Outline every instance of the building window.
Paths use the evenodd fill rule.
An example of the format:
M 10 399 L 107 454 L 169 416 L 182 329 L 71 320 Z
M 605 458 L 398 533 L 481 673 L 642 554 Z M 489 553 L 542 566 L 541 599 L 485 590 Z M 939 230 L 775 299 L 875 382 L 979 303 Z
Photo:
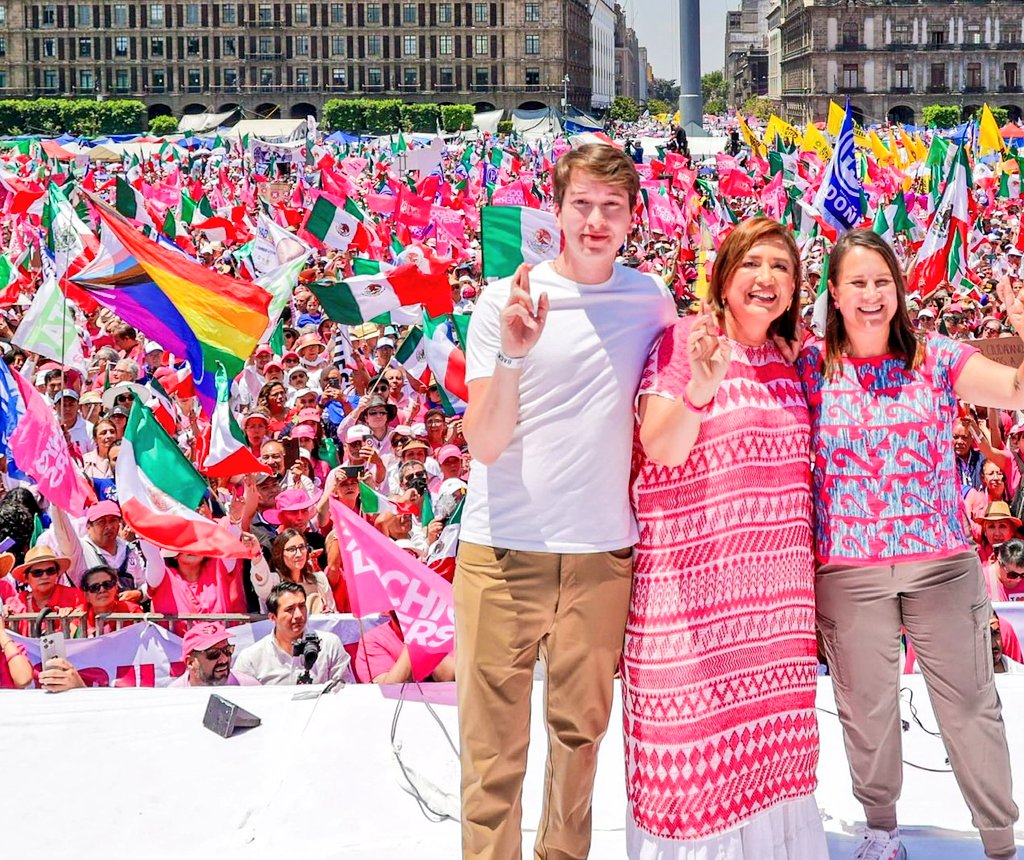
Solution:
M 43 5 L 41 12 L 41 24 L 45 27 L 51 27 L 56 26 L 56 5 Z
M 164 8 L 163 4 L 153 4 L 148 7 L 149 24 L 154 27 L 163 26 L 164 22 Z
M 185 24 L 191 26 L 199 26 L 201 18 L 200 4 L 194 3 L 190 3 L 185 5 Z
M 1008 89 L 1013 90 L 1019 86 L 1018 71 L 1018 64 L 1015 62 L 1004 63 L 1003 70 L 1004 86 Z
M 489 56 L 490 48 L 490 38 L 486 35 L 477 35 L 474 39 L 474 56 Z
M 540 55 L 541 40 L 539 35 L 527 35 L 525 38 L 525 53 L 528 55 Z
M 979 90 L 983 87 L 982 80 L 982 67 L 980 63 L 969 63 L 966 67 L 966 75 L 965 86 L 972 89 Z
M 473 10 L 473 19 L 475 24 L 487 24 L 489 20 L 488 3 L 474 3 Z
M 478 67 L 474 69 L 474 82 L 477 87 L 488 87 L 490 84 L 490 70 L 485 67 Z
M 235 24 L 237 21 L 237 7 L 233 4 L 222 4 L 221 9 L 221 20 L 222 24 Z
M 405 87 L 414 87 L 418 86 L 418 70 L 413 67 L 405 67 L 403 71 L 403 83 Z
M 57 71 L 53 69 L 47 69 L 43 71 L 42 79 L 43 81 L 43 87 L 47 90 L 56 91 L 58 84 L 58 78 Z
M 842 75 L 842 85 L 844 89 L 855 89 L 859 87 L 859 66 L 856 64 L 844 64 Z
M 124 58 L 128 56 L 129 42 L 128 37 L 116 37 L 114 40 L 114 56 L 118 58 Z
M 222 52 L 225 57 L 237 57 L 237 50 L 236 37 L 232 36 L 222 37 Z
M 449 35 L 440 35 L 438 43 L 438 53 L 441 55 L 447 55 L 449 56 L 453 54 L 453 36 Z
M 369 35 L 367 38 L 367 54 L 370 56 L 379 56 L 381 53 L 382 40 L 380 35 Z
M 928 43 L 933 46 L 941 46 L 947 44 L 947 31 L 944 29 L 934 29 L 929 31 L 928 36 Z
M 310 52 L 310 37 L 306 36 L 295 36 L 295 56 L 309 56 Z
M 946 67 L 944 63 L 933 63 L 930 67 L 930 86 L 936 88 L 945 87 L 946 83 Z
M 909 24 L 905 23 L 898 23 L 893 26 L 893 33 L 892 40 L 893 44 L 902 45 L 910 44 L 911 36 L 911 29 Z
M 271 25 L 273 22 L 273 6 L 269 4 L 261 4 L 258 8 L 258 23 L 262 26 Z
M 198 69 L 189 69 L 187 72 L 187 85 L 190 91 L 195 92 L 201 87 L 201 71 Z
M 262 68 L 259 73 L 260 85 L 264 87 L 271 87 L 274 83 L 274 71 L 270 68 Z
M 150 48 L 149 53 L 151 57 L 164 57 L 164 40 L 161 38 L 150 38 Z
M 451 24 L 453 21 L 453 8 L 451 3 L 440 3 L 437 8 L 437 19 L 439 24 Z
M 965 37 L 965 44 L 982 44 L 982 40 L 983 36 L 980 27 L 976 25 L 968 25 Z
M 6 49 L 6 36 L 0 36 L 0 57 L 6 57 L 7 54 Z
M 418 24 L 418 18 L 417 7 L 415 3 L 405 3 L 402 7 L 402 20 L 404 24 Z
M 438 80 L 440 86 L 449 87 L 454 86 L 454 69 L 451 67 L 441 67 L 438 72 Z
M 92 6 L 87 4 L 81 4 L 75 7 L 75 19 L 78 27 L 92 26 L 93 17 L 92 14 Z
M 528 23 L 539 23 L 541 19 L 540 10 L 540 3 L 525 3 L 525 21 Z
M 293 20 L 295 24 L 303 24 L 308 25 L 310 22 L 310 8 L 308 4 L 303 3 L 297 4 L 293 7 Z
M 85 69 L 79 71 L 78 82 L 78 88 L 79 92 L 93 92 L 94 84 L 93 74 L 91 70 Z
M 5 89 L 8 84 L 7 73 L 4 71 L 0 71 L 0 89 Z
M 895 74 L 894 83 L 895 88 L 905 90 L 911 89 L 911 82 L 910 65 L 907 63 L 896 63 L 894 69 Z
M 273 37 L 265 36 L 261 36 L 258 40 L 258 53 L 262 58 L 274 54 L 273 43 Z
M 367 70 L 367 82 L 369 86 L 378 87 L 382 85 L 383 76 L 382 75 L 382 70 L 378 67 L 372 67 Z
M 526 85 L 530 87 L 539 87 L 540 83 L 540 69 L 536 67 L 528 67 L 525 72 Z
M 297 87 L 308 88 L 310 85 L 310 70 L 307 68 L 300 68 L 295 70 L 295 83 Z
M 332 56 L 345 56 L 345 37 L 341 36 L 331 36 L 331 52 Z
M 847 47 L 859 45 L 860 41 L 859 25 L 855 22 L 845 22 L 842 28 L 842 45 Z
M 46 38 L 42 40 L 42 56 L 46 58 L 54 58 L 56 55 L 56 40 L 52 38 Z
M 115 72 L 115 88 L 117 92 L 122 93 L 130 92 L 129 72 L 127 69 L 117 69 Z
M 6 4 L 0 4 L 0 25 L 6 24 Z M 90 9 L 91 12 L 91 6 Z
M 366 17 L 367 23 L 374 24 L 381 24 L 381 7 L 379 3 L 369 3 L 366 8 Z
M 413 57 L 417 55 L 417 36 L 406 36 L 403 39 L 403 56 L 409 57 Z
M 84 37 L 78 39 L 78 57 L 92 57 L 92 38 Z
M 112 11 L 112 16 L 113 26 L 118 27 L 128 27 L 128 6 L 125 4 L 114 4 Z
M 200 38 L 197 36 L 189 36 L 186 40 L 186 46 L 187 56 L 192 57 L 200 56 Z
M 331 24 L 345 24 L 344 8 L 342 4 L 338 3 L 332 3 L 330 6 L 330 20 Z
M 238 70 L 233 68 L 224 69 L 224 86 L 231 88 L 237 88 L 238 84 Z
M 166 74 L 164 70 L 154 70 L 151 74 L 151 91 L 161 93 L 165 91 L 166 87 Z
M 335 88 L 343 88 L 346 83 L 346 70 L 342 67 L 334 67 L 332 70 L 332 86 Z

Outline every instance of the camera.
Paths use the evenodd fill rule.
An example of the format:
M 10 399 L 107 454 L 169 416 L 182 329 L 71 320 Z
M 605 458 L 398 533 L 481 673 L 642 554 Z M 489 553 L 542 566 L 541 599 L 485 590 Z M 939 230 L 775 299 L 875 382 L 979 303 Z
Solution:
M 297 682 L 299 684 L 313 684 L 311 670 L 317 659 L 321 649 L 319 637 L 314 632 L 306 632 L 302 638 L 293 643 L 293 656 L 302 658 L 304 669 Z
M 426 475 L 417 475 L 417 476 L 406 479 L 406 488 L 416 490 L 420 496 L 425 496 L 427 492 L 428 481 Z

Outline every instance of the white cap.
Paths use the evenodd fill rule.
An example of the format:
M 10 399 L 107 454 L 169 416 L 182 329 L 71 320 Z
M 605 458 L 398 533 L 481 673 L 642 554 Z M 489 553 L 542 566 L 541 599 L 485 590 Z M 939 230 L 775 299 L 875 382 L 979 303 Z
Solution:
M 349 427 L 345 434 L 344 440 L 346 444 L 363 440 L 372 434 L 371 430 L 367 425 L 356 424 Z
M 385 337 L 381 337 L 377 342 L 375 346 L 375 350 L 387 347 L 394 349 L 395 345 L 394 341 L 392 339 Z

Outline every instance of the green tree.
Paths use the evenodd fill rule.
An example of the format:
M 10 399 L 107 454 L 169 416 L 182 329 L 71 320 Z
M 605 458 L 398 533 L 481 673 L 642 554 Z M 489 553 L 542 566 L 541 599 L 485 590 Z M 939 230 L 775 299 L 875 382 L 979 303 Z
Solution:
M 655 78 L 649 94 L 653 98 L 661 100 L 671 105 L 677 105 L 680 94 L 680 88 L 675 79 L 659 79 Z
M 925 125 L 942 129 L 955 127 L 961 123 L 961 108 L 956 105 L 928 105 L 923 108 L 923 120 Z
M 631 98 L 623 96 L 617 96 L 612 103 L 609 109 L 609 118 L 614 121 L 631 122 L 636 122 L 640 114 L 640 109 L 636 102 Z
M 646 104 L 647 111 L 652 115 L 675 113 L 675 109 L 671 107 L 669 103 L 657 98 L 649 98 Z
M 767 121 L 774 111 L 774 106 L 771 100 L 763 97 L 754 96 L 747 99 L 741 107 L 741 112 L 746 116 L 753 116 L 763 121 Z
M 174 117 L 170 115 L 159 115 L 149 120 L 149 132 L 156 135 L 168 135 L 177 133 L 178 124 L 178 120 Z
M 996 123 L 1001 127 L 1007 124 L 1010 120 L 1009 113 L 1006 108 L 989 106 Z M 972 119 L 980 121 L 982 112 L 981 107 L 968 116 L 964 116 L 964 120 Z
M 709 112 L 707 105 L 716 100 L 720 100 L 724 107 L 728 92 L 728 88 L 722 71 L 714 71 L 703 75 L 701 79 L 701 93 L 705 108 Z
M 703 109 L 706 114 L 712 114 L 717 115 L 724 114 L 726 110 L 725 100 L 717 97 L 704 102 Z

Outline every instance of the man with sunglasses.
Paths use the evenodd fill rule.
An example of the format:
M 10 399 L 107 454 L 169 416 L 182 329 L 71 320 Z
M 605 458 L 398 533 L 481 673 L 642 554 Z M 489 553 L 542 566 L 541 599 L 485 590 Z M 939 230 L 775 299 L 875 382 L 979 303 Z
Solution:
M 252 676 L 231 671 L 231 661 L 235 646 L 230 643 L 228 631 L 223 623 L 218 621 L 194 623 L 185 634 L 182 645 L 182 658 L 186 672 L 170 683 L 170 687 L 228 686 L 256 686 L 260 683 Z

